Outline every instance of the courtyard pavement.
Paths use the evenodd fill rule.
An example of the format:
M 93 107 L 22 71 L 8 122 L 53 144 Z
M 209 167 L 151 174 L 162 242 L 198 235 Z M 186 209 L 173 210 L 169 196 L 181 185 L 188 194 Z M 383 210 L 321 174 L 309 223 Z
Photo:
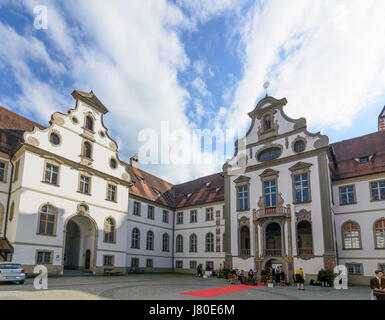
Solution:
M 215 300 L 369 300 L 369 287 L 357 286 L 351 286 L 346 290 L 337 290 L 333 288 L 325 288 L 306 285 L 305 290 L 297 290 L 294 286 L 269 288 L 262 287 L 206 298 L 202 298 L 179 293 L 190 291 L 221 287 L 230 285 L 225 279 L 211 278 L 207 279 L 197 278 L 192 275 L 178 274 L 156 274 L 146 273 L 144 274 L 131 274 L 124 276 L 55 277 L 48 279 L 48 290 L 35 290 L 32 278 L 27 279 L 23 285 L 4 283 L 0 283 L 0 300 L 96 300 L 108 300 L 112 299 L 125 300 L 202 300 L 210 301 Z

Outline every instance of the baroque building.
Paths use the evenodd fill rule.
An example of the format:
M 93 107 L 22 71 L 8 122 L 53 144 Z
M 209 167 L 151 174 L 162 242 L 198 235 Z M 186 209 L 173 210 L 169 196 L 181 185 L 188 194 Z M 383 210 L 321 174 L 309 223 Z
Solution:
M 315 279 L 321 268 L 331 269 L 338 264 L 347 265 L 350 282 L 366 284 L 376 269 L 385 269 L 385 107 L 378 117 L 378 132 L 352 139 L 330 144 L 327 136 L 307 132 L 306 119 L 291 119 L 284 113 L 285 99 L 278 100 L 268 96 L 262 99 L 249 114 L 251 125 L 245 137 L 236 142 L 234 156 L 224 164 L 222 172 L 177 185 L 168 182 L 138 168 L 138 159 L 134 155 L 127 163 L 119 158 L 118 145 L 108 134 L 102 118 L 109 112 L 93 92 L 73 91 L 76 106 L 65 114 L 57 112 L 53 114 L 47 128 L 4 108 L 0 107 L 0 259 L 21 263 L 30 275 L 37 264 L 45 264 L 51 274 L 61 275 L 73 269 L 102 274 L 107 272 L 160 271 L 195 272 L 198 263 L 216 269 L 221 267 L 260 270 L 281 264 L 290 281 L 296 268 L 303 267 L 308 279 Z

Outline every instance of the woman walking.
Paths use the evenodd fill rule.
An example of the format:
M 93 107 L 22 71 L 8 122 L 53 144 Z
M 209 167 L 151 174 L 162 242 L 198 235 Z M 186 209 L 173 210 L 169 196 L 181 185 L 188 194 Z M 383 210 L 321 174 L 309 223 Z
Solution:
M 300 268 L 296 270 L 296 274 L 295 276 L 298 290 L 304 290 L 304 285 L 305 275 L 302 268 Z

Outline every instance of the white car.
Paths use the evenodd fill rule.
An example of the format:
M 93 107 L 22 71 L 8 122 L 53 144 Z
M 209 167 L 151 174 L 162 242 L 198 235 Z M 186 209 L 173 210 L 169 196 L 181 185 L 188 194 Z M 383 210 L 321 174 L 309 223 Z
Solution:
M 0 281 L 3 282 L 16 282 L 20 284 L 23 284 L 25 280 L 25 272 L 21 265 L 16 263 L 8 262 L 0 262 Z

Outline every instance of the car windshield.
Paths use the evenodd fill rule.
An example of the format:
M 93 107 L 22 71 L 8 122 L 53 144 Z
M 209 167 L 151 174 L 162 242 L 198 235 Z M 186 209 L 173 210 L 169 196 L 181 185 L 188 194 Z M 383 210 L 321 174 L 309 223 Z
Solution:
M 1 264 L 0 267 L 0 269 L 20 269 L 21 267 L 20 265 L 14 264 Z

